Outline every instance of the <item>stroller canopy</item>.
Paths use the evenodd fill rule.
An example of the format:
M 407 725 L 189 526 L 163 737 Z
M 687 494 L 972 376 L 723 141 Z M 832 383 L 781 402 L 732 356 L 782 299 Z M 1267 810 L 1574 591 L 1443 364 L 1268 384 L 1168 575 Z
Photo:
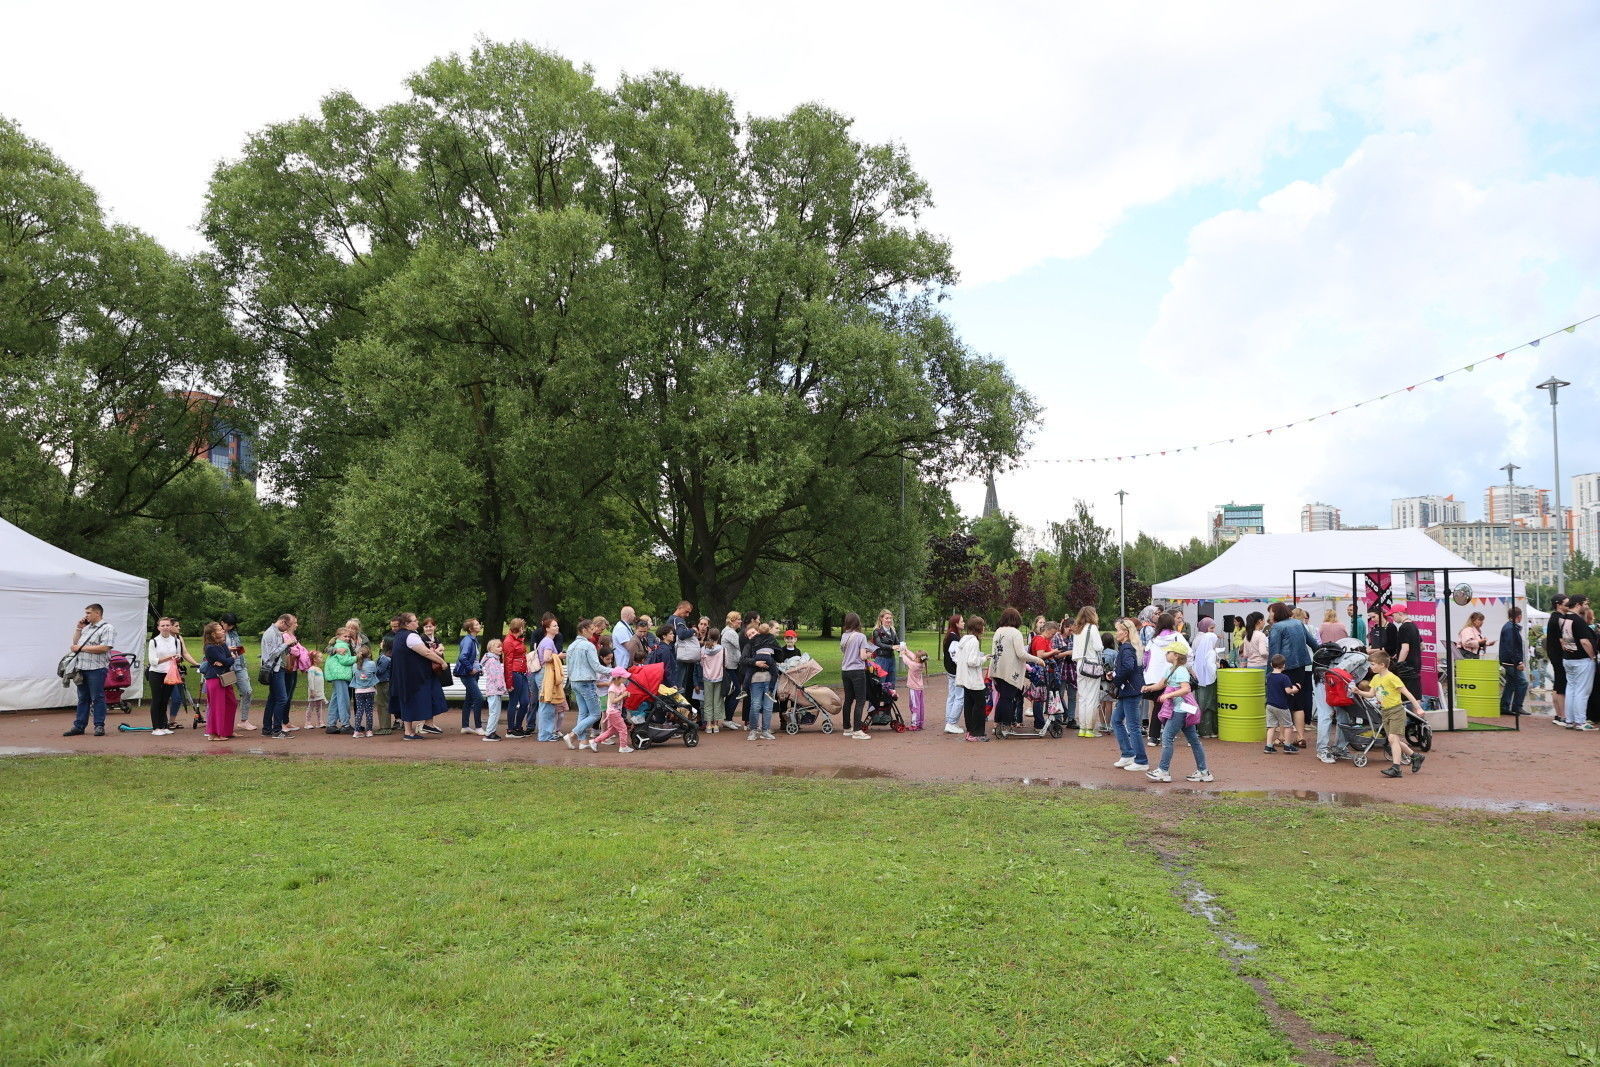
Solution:
M 628 691 L 624 698 L 624 710 L 633 712 L 648 699 L 655 697 L 663 683 L 665 664 L 660 662 L 629 668 L 630 679 L 633 684 L 628 687 Z

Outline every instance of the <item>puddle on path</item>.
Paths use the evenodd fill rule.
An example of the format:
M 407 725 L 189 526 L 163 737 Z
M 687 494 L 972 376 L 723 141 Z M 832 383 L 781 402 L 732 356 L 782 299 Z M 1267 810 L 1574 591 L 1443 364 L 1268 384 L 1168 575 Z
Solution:
M 1203 798 L 1269 800 L 1291 800 L 1337 807 L 1363 807 L 1378 804 L 1413 803 L 1425 806 L 1457 808 L 1506 814 L 1519 813 L 1581 814 L 1600 811 L 1600 805 L 1565 805 L 1551 802 L 1462 797 L 1434 798 L 1415 800 L 1349 792 L 1293 789 L 1215 790 L 1169 788 L 1160 791 Z M 995 784 L 1010 784 L 1031 787 L 1074 789 L 1095 791 L 1155 792 L 1147 787 L 1133 783 L 1099 783 L 1047 777 L 1024 777 L 993 780 Z
M 831 767 L 808 767 L 784 765 L 738 765 L 712 768 L 706 768 L 711 770 L 769 776 L 805 778 L 809 777 L 858 780 L 873 779 L 891 779 L 896 777 L 892 772 L 876 768 L 854 765 Z M 700 770 L 696 768 L 671 768 L 675 770 Z
M 13 756 L 56 755 L 74 755 L 74 750 L 38 747 L 0 746 L 0 757 Z

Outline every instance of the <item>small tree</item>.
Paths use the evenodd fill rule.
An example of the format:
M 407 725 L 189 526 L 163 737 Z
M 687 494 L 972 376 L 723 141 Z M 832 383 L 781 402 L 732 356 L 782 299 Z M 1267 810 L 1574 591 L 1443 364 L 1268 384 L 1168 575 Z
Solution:
M 1066 607 L 1067 612 L 1074 614 L 1084 606 L 1097 606 L 1099 602 L 1099 589 L 1089 569 L 1080 563 L 1072 567 L 1068 588 L 1068 601 Z
M 1019 558 L 1007 574 L 1004 602 L 1015 608 L 1029 621 L 1046 610 L 1046 598 L 1037 580 L 1037 575 L 1033 564 L 1025 558 Z

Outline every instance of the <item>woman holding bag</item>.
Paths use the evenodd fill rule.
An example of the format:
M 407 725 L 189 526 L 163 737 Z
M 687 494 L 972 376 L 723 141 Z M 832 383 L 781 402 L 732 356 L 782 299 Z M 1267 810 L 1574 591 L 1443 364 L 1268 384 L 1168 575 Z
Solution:
M 225 627 L 219 622 L 209 622 L 203 629 L 203 649 L 200 673 L 205 680 L 204 685 L 206 700 L 206 741 L 230 740 L 233 736 L 237 710 L 236 679 L 233 668 L 234 658 Z
M 1485 651 L 1496 643 L 1491 640 L 1486 640 L 1481 628 L 1485 620 L 1485 615 L 1480 612 L 1472 612 L 1466 624 L 1458 633 L 1457 646 L 1460 658 L 1471 659 L 1481 658 Z
M 1105 646 L 1098 628 L 1097 610 L 1091 606 L 1085 606 L 1080 609 L 1075 622 L 1075 637 L 1072 655 L 1077 674 L 1077 720 L 1079 724 L 1078 736 L 1088 738 L 1097 737 L 1101 681 L 1105 671 L 1101 654 Z
M 146 678 L 151 690 L 150 704 L 151 730 L 153 736 L 164 736 L 173 732 L 168 720 L 168 710 L 173 692 L 182 682 L 181 664 L 186 654 L 181 641 L 173 632 L 173 621 L 169 616 L 158 619 L 157 634 L 147 643 L 146 658 Z

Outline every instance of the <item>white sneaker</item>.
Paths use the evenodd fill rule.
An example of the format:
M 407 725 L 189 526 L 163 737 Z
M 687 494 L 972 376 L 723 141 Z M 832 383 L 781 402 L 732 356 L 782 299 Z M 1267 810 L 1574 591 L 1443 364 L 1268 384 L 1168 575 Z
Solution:
M 750 730 L 747 735 L 747 741 L 753 741 L 758 739 L 758 731 Z
M 169 729 L 157 729 L 152 731 L 152 736 L 163 736 L 170 735 L 173 731 Z
M 864 740 L 871 739 L 872 735 L 864 731 L 859 730 L 850 735 L 855 739 Z
M 1208 771 L 1197 771 L 1187 776 L 1185 780 L 1189 782 L 1212 782 L 1214 779 L 1212 774 Z
M 470 727 L 460 727 L 460 733 L 464 735 L 469 734 L 476 732 Z
M 560 736 L 569 750 L 583 747 L 581 742 L 575 742 L 573 734 L 569 733 Z
M 1149 770 L 1149 765 L 1145 763 L 1131 763 L 1124 766 L 1124 770 L 1131 772 L 1141 772 Z
M 775 740 L 774 734 L 770 731 L 761 731 L 760 738 L 766 740 Z
M 1149 780 L 1157 782 L 1171 782 L 1171 777 L 1169 772 L 1163 771 L 1158 768 L 1147 770 L 1146 775 Z
M 1113 766 L 1117 768 L 1126 768 L 1132 760 L 1127 757 L 1121 757 L 1114 762 Z
M 618 751 L 621 754 L 626 754 L 631 753 L 635 750 L 633 748 L 625 746 L 619 746 Z
M 944 728 L 945 733 L 959 736 L 963 736 L 965 732 L 961 727 L 951 724 L 947 724 Z
M 1325 753 L 1318 756 L 1319 761 L 1325 764 L 1333 764 L 1337 762 L 1335 758 L 1328 754 Z

